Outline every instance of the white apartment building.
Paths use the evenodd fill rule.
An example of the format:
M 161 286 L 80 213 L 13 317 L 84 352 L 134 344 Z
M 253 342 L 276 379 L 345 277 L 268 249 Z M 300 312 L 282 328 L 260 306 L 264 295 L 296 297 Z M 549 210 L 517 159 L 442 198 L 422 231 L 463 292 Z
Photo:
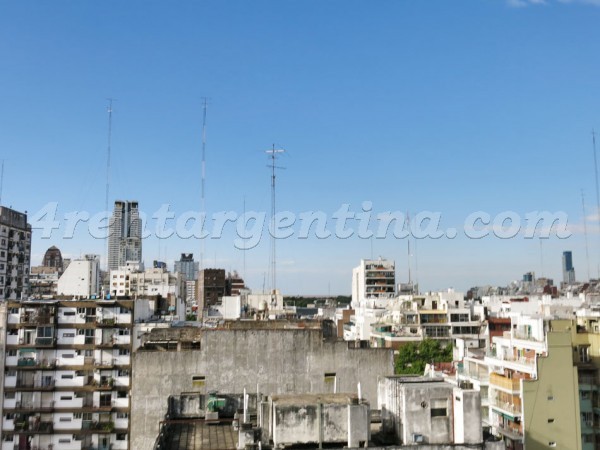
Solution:
M 93 255 L 89 254 L 80 259 L 73 260 L 68 266 L 58 280 L 57 287 L 57 295 L 62 296 L 74 296 L 82 298 L 90 298 L 93 296 L 100 296 L 100 259 L 98 255 Z
M 367 300 L 382 299 L 381 306 L 385 306 L 385 299 L 390 299 L 396 297 L 395 262 L 391 260 L 380 259 L 376 260 L 361 260 L 360 265 L 352 270 L 352 306 L 355 308 L 361 305 L 363 301 Z
M 89 448 L 120 450 L 129 449 L 129 428 L 131 373 L 132 329 L 134 321 L 139 318 L 135 301 L 51 300 L 8 302 L 6 346 L 1 450 L 28 449 L 32 448 L 45 449 L 78 450 Z M 147 316 L 149 308 L 140 301 L 139 311 Z

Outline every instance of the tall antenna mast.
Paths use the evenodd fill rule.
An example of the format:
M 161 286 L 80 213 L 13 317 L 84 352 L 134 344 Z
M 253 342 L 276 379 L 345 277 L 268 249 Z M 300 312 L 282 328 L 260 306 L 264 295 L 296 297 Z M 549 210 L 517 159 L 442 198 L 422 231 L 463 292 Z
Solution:
M 592 130 L 593 146 L 594 157 L 595 175 L 596 198 L 597 208 L 596 212 L 598 221 L 600 221 L 600 190 L 599 186 L 598 167 L 597 158 L 595 134 L 595 130 Z M 598 266 L 598 276 L 600 279 L 600 263 Z
M 108 125 L 107 148 L 106 178 L 105 199 L 105 210 L 108 214 L 109 210 L 109 198 L 110 176 L 111 150 L 112 128 L 112 113 L 113 111 L 112 106 L 114 98 L 108 98 L 109 104 L 107 109 L 108 117 Z M 109 232 L 106 238 L 106 267 L 108 272 L 110 270 L 109 259 L 109 245 L 110 225 L 109 221 Z
M 406 221 L 406 225 L 408 229 L 409 233 L 408 237 L 407 238 L 407 254 L 408 274 L 408 280 L 409 286 L 412 282 L 411 269 L 411 259 L 410 238 L 410 222 L 409 213 L 407 210 Z
M 201 205 L 204 216 L 203 222 L 206 222 L 205 186 L 206 166 L 206 126 L 207 110 L 208 100 L 205 96 L 203 99 L 203 118 L 202 141 L 202 151 L 201 174 Z M 204 268 L 203 263 L 204 256 L 205 244 L 204 238 L 201 238 L 201 243 L 200 262 L 199 266 L 201 271 Z
M 2 161 L 0 179 L 0 206 L 2 203 L 2 193 L 3 187 L 4 169 L 4 158 Z
M 581 191 L 582 209 L 585 241 L 586 255 L 587 266 L 587 270 L 588 282 L 590 279 L 590 265 L 589 252 L 588 239 L 586 213 L 584 194 L 583 188 Z
M 246 286 L 247 281 L 246 278 L 246 249 L 244 248 L 242 253 L 243 257 L 243 273 L 244 285 Z M 243 202 L 243 212 L 244 220 L 246 220 L 246 198 L 244 195 Z
M 276 207 L 276 169 L 285 169 L 276 165 L 277 155 L 284 153 L 286 151 L 282 149 L 275 149 L 275 145 L 273 143 L 272 149 L 266 151 L 271 161 L 267 167 L 271 168 L 272 175 L 271 176 L 271 222 L 273 226 L 271 236 L 271 267 L 272 295 L 276 295 L 276 240 L 274 235 Z

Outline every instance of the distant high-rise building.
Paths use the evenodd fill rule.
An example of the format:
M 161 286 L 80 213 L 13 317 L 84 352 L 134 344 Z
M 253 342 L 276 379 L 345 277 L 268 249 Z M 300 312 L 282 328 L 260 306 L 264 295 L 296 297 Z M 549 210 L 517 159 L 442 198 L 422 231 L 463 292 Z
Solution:
M 395 269 L 395 261 L 380 259 L 376 260 L 361 260 L 360 266 L 353 269 L 352 292 L 352 305 L 357 306 L 363 300 L 381 298 L 393 298 L 396 294 Z
M 218 303 L 226 293 L 226 284 L 225 269 L 204 269 L 199 272 L 199 276 L 196 285 L 198 292 L 197 296 L 198 302 L 198 306 L 200 311 L 207 307 Z
M 15 211 L 9 208 L 0 206 L 0 299 L 19 300 L 25 295 L 29 295 L 29 281 L 30 265 L 31 243 L 31 225 L 27 223 L 27 214 Z
M 99 295 L 100 291 L 100 259 L 99 255 L 87 254 L 82 258 L 73 260 L 58 279 L 56 291 L 58 295 L 65 296 L 79 296 L 85 298 L 89 298 L 94 295 Z
M 125 266 L 127 261 L 142 262 L 141 222 L 139 216 L 138 201 L 115 201 L 113 214 L 109 226 L 109 247 L 108 264 L 109 270 L 117 270 L 120 266 Z
M 55 268 L 62 272 L 63 268 L 63 261 L 61 251 L 55 246 L 51 246 L 46 252 L 43 259 L 42 266 Z
M 244 280 L 240 277 L 236 271 L 227 275 L 226 284 L 226 294 L 229 296 L 235 296 L 240 295 L 241 291 L 246 288 Z
M 179 261 L 175 261 L 174 272 L 179 273 L 183 276 L 185 281 L 190 281 L 197 280 L 199 268 L 199 263 L 194 261 L 193 255 L 192 253 L 186 254 L 187 253 L 182 253 Z
M 575 270 L 573 264 L 572 255 L 572 251 L 564 251 L 562 257 L 563 279 L 563 283 L 570 284 L 575 283 Z

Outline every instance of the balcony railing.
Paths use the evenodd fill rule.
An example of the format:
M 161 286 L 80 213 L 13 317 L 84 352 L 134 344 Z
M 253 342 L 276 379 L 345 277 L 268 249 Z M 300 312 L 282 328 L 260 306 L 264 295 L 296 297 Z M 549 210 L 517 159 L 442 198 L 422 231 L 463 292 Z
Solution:
M 52 337 L 37 337 L 35 341 L 35 345 L 38 346 L 47 346 L 47 347 L 55 345 L 56 341 L 56 338 Z
M 496 386 L 512 392 L 519 391 L 520 389 L 520 379 L 511 379 L 496 373 L 492 373 L 490 376 L 490 383 L 492 386 Z
M 486 352 L 486 356 L 492 358 L 497 359 L 502 361 L 511 362 L 515 363 L 534 368 L 536 363 L 536 359 L 534 358 L 520 357 L 516 357 L 507 355 L 499 356 L 493 351 Z
M 513 414 L 513 415 L 521 416 L 521 406 L 509 402 L 505 402 L 498 399 L 490 399 L 490 406 L 495 407 L 502 410 Z

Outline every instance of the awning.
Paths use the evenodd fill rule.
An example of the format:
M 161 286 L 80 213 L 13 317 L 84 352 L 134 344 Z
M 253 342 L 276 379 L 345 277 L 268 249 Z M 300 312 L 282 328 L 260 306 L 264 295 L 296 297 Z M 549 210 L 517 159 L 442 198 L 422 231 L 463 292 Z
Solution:
M 19 349 L 19 352 L 22 353 L 35 353 L 36 351 L 35 349 L 31 348 L 26 348 L 22 349 Z

